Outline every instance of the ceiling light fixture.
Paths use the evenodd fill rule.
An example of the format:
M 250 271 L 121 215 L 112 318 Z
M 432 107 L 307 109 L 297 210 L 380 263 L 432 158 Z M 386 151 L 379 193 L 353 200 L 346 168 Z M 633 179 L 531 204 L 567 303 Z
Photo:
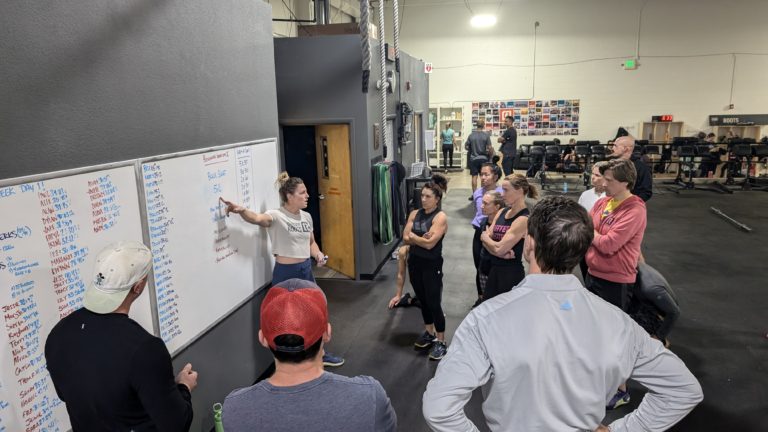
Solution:
M 471 18 L 470 23 L 472 27 L 479 28 L 486 28 L 491 27 L 495 25 L 497 21 L 496 15 L 482 14 L 478 14 L 480 15 L 475 15 Z

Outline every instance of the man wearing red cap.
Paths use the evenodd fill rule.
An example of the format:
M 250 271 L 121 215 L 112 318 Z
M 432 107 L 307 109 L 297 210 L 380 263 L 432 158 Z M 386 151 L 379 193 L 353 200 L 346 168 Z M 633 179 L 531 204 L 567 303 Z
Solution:
M 299 279 L 289 279 L 272 287 L 264 298 L 261 307 L 259 338 L 261 344 L 272 351 L 275 359 L 275 372 L 271 377 L 250 387 L 233 391 L 225 400 L 222 419 L 226 432 L 263 430 L 272 432 L 291 431 L 309 432 L 314 431 L 396 431 L 396 415 L 384 390 L 378 381 L 368 376 L 347 377 L 323 371 L 322 346 L 331 339 L 331 326 L 328 322 L 328 313 L 325 295 L 315 283 Z

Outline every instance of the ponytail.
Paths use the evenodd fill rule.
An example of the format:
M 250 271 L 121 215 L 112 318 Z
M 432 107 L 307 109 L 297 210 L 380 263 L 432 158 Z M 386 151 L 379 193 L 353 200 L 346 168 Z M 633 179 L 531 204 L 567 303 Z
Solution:
M 512 174 L 503 179 L 511 184 L 510 185 L 516 189 L 522 189 L 528 198 L 537 199 L 539 196 L 539 192 L 535 185 L 531 184 L 528 180 L 525 175 L 519 174 Z

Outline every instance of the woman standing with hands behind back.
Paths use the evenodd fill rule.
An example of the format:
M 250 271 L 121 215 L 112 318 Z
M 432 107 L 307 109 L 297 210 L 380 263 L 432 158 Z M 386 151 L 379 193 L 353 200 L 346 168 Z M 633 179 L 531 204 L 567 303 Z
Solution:
M 275 265 L 273 272 L 272 285 L 294 278 L 315 282 L 310 258 L 314 258 L 319 266 L 325 265 L 327 258 L 321 251 L 314 238 L 312 216 L 304 210 L 307 206 L 309 196 L 306 186 L 301 178 L 289 176 L 287 172 L 283 172 L 278 175 L 277 184 L 282 205 L 279 209 L 268 210 L 262 214 L 221 198 L 221 202 L 226 205 L 226 214 L 237 213 L 247 222 L 266 228 L 270 238 L 275 259 Z M 326 352 L 323 357 L 324 366 L 341 366 L 345 360 Z

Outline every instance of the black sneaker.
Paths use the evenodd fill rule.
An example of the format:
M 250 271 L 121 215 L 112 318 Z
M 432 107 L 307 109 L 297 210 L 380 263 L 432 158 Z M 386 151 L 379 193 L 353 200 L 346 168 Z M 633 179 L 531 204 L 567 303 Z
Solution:
M 474 197 L 473 199 L 473 196 L 470 196 L 468 199 L 468 201 L 473 201 Z
M 394 307 L 407 307 L 411 305 L 411 297 L 410 293 L 404 293 L 406 294 L 402 295 Z
M 436 340 L 433 344 L 431 350 L 429 354 L 429 360 L 441 360 L 447 353 L 447 344 L 443 341 Z
M 414 344 L 415 348 L 420 349 L 424 349 L 428 348 L 433 345 L 436 340 L 436 336 L 429 333 L 426 330 L 417 340 Z

